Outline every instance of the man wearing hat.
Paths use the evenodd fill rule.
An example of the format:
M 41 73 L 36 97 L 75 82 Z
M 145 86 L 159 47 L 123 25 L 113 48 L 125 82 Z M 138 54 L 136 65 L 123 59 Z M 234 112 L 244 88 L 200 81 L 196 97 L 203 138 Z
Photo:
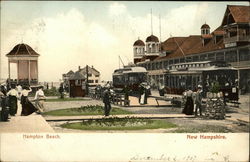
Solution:
M 111 110 L 110 97 L 111 93 L 110 92 L 110 87 L 108 86 L 106 86 L 106 90 L 104 91 L 103 96 L 104 110 L 105 111 L 104 114 L 105 116 L 109 116 L 110 110 Z

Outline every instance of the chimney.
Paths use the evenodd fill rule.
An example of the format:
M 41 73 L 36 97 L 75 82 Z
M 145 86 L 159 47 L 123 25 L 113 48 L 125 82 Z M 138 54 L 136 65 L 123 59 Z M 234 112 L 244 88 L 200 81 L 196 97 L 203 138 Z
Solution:
M 81 67 L 82 66 L 78 66 L 79 72 L 81 68 Z
M 94 68 L 92 64 L 91 68 L 93 69 Z

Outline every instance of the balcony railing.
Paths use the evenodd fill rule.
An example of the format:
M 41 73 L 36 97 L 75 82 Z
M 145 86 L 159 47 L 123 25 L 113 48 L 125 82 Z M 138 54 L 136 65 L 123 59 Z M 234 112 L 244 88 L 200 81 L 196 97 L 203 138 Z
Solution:
M 230 43 L 238 42 L 243 41 L 250 41 L 250 36 L 249 35 L 245 36 L 239 35 L 237 36 L 225 38 L 224 36 L 224 42 L 225 44 Z

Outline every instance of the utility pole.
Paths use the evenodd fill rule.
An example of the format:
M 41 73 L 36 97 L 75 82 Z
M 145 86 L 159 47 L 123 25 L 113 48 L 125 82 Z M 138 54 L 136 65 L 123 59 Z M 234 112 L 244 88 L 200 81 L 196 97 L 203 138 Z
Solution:
M 86 65 L 86 76 L 87 74 L 86 81 L 86 94 L 88 97 L 88 65 Z
M 153 29 L 152 16 L 152 7 L 151 9 L 151 35 L 153 35 Z

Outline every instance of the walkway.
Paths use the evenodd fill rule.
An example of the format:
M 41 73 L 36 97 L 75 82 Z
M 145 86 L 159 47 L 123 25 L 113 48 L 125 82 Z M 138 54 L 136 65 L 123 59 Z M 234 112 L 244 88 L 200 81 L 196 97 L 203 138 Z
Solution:
M 38 114 L 34 113 L 28 116 L 20 116 L 21 112 L 21 106 L 19 102 L 18 103 L 18 110 L 16 116 L 11 116 L 11 118 L 6 122 L 0 122 L 0 133 L 50 133 L 54 132 L 53 128 L 51 127 L 41 115 L 36 115 Z

